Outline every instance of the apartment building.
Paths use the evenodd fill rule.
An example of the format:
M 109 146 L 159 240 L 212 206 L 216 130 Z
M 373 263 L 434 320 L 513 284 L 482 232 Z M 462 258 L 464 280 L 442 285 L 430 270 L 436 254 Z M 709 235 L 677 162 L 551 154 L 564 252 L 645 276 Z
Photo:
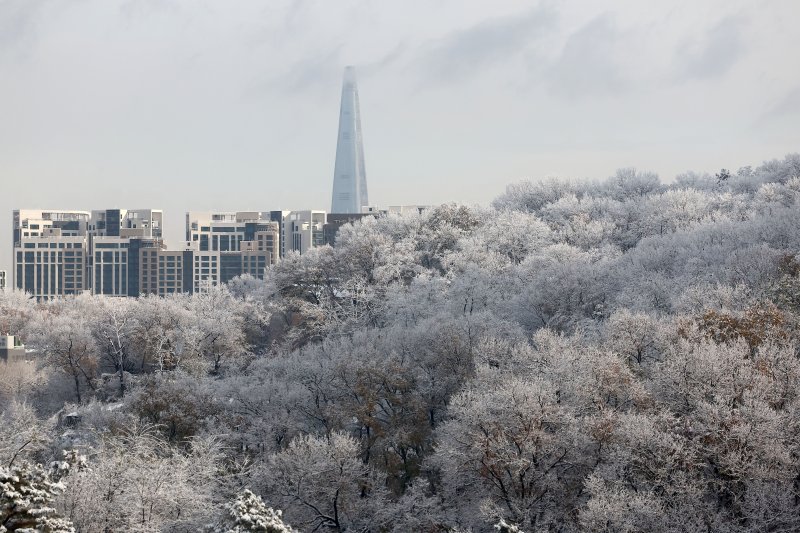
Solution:
M 291 211 L 284 219 L 282 236 L 285 243 L 285 252 L 295 251 L 301 254 L 305 253 L 312 248 L 324 245 L 324 226 L 326 222 L 326 211 L 307 210 L 305 211 Z
M 181 250 L 168 250 L 162 247 L 155 247 L 145 248 L 140 251 L 139 268 L 139 277 L 140 295 L 150 294 L 162 296 L 175 293 L 188 292 L 193 292 L 194 287 L 192 278 L 193 268 L 193 258 L 194 250 L 190 245 Z
M 219 284 L 228 282 L 235 277 L 248 274 L 263 280 L 267 268 L 281 258 L 281 238 L 280 229 L 283 222 L 282 212 L 239 211 L 241 212 L 188 212 L 186 219 L 186 230 L 187 240 L 195 247 L 194 276 L 193 291 L 202 291 Z
M 287 210 L 274 210 L 269 212 L 269 220 L 278 225 L 279 247 L 279 258 L 285 257 L 286 251 L 286 240 L 283 238 L 284 234 L 284 222 L 286 218 L 291 212 Z
M 0 270 L 0 291 L 4 291 L 6 289 L 7 285 L 7 272 L 4 270 Z
M 86 240 L 84 236 L 63 235 L 61 228 L 50 228 L 35 237 L 22 237 L 21 241 L 15 245 L 13 254 L 14 266 L 14 281 L 16 289 L 25 291 L 40 300 L 46 300 L 62 296 L 82 293 L 89 288 L 86 277 L 87 263 Z
M 93 237 L 92 242 L 92 250 L 90 254 L 91 289 L 93 294 L 112 296 L 128 296 L 128 256 L 130 243 L 129 239 L 116 236 L 108 237 Z
M 22 209 L 13 211 L 12 231 L 13 229 L 12 242 L 15 247 L 21 242 L 22 238 L 42 236 L 48 229 L 59 229 L 62 236 L 81 236 L 86 234 L 87 226 L 91 213 L 84 211 L 52 210 L 38 210 Z
M 12 266 L 13 287 L 29 292 L 38 299 L 48 299 L 71 294 L 78 294 L 88 289 L 86 274 L 87 252 L 85 237 L 90 214 L 85 211 L 61 210 L 36 210 L 22 209 L 13 211 L 12 232 L 13 245 Z
M 192 255 L 193 261 L 193 275 L 192 292 L 197 293 L 206 292 L 212 288 L 220 285 L 221 281 L 221 252 L 217 251 L 210 251 L 194 250 Z
M 242 250 L 238 252 L 220 252 L 220 279 L 221 283 L 227 283 L 236 277 L 247 274 L 258 279 L 264 279 L 268 268 L 274 262 L 271 253 L 258 250 L 254 245 L 255 243 L 244 241 Z
M 189 212 L 186 216 L 186 240 L 197 243 L 199 251 L 235 252 L 240 250 L 242 242 L 255 240 L 256 234 L 262 232 L 279 231 L 279 227 L 271 220 L 269 212 L 245 211 L 238 212 Z
M 127 210 L 123 209 L 92 210 L 86 231 L 90 236 L 107 237 L 125 237 L 162 238 L 163 224 L 163 211 L 150 209 Z
M 142 248 L 163 248 L 162 234 L 163 230 L 163 211 L 151 209 L 138 209 L 132 210 L 116 209 L 92 210 L 87 227 L 87 234 L 89 253 L 89 269 L 92 294 L 111 296 L 136 296 L 140 295 L 139 253 Z

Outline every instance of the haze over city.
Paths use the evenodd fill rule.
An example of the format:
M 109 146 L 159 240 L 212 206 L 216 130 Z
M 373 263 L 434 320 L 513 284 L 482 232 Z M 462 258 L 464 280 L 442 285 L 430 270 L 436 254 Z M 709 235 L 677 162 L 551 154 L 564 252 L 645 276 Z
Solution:
M 796 66 L 800 37 L 794 25 L 800 8 L 793 0 L 766 3 L 717 1 L 667 3 L 615 2 L 359 2 L 207 2 L 132 0 L 6 0 L 0 4 L 0 179 L 3 189 L 0 199 L 0 268 L 10 268 L 10 212 L 21 207 L 88 209 L 110 207 L 153 207 L 165 210 L 166 238 L 173 243 L 183 238 L 185 211 L 203 209 L 327 209 L 330 199 L 342 68 L 351 63 L 358 68 L 371 203 L 376 205 L 455 202 L 484 203 L 515 180 L 553 175 L 600 179 L 627 165 L 654 171 L 667 181 L 685 170 L 710 171 L 758 163 L 796 149 L 796 124 L 800 114 L 800 73 Z

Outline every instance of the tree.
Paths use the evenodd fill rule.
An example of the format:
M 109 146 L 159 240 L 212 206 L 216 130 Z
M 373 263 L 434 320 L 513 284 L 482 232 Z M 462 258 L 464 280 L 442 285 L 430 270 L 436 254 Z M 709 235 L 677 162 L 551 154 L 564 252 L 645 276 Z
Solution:
M 178 363 L 176 351 L 179 342 L 181 329 L 192 319 L 182 304 L 184 299 L 183 295 L 169 295 L 165 297 L 152 296 L 139 298 L 134 306 L 133 313 L 135 317 L 134 324 L 131 334 L 131 351 L 138 361 L 137 365 L 140 372 L 153 369 L 160 371 L 174 369 Z
M 186 530 L 198 531 L 213 518 L 214 492 L 222 487 L 219 465 L 220 459 L 219 447 L 215 439 L 193 439 L 185 449 L 172 448 L 159 436 L 156 428 L 147 424 L 135 423 L 116 435 L 104 435 L 93 450 L 86 468 L 72 472 L 65 478 L 67 489 L 57 498 L 57 505 L 81 532 Z
M 95 390 L 94 382 L 98 367 L 98 350 L 95 339 L 92 335 L 87 320 L 83 314 L 69 310 L 69 307 L 56 304 L 50 307 L 50 312 L 41 316 L 37 322 L 33 323 L 29 335 L 31 346 L 44 354 L 47 364 L 61 371 L 71 378 L 74 385 L 75 397 L 79 404 L 83 399 L 81 389 L 88 387 L 91 391 Z
M 608 345 L 611 350 L 628 358 L 630 362 L 640 366 L 648 360 L 657 360 L 660 356 L 660 351 L 657 320 L 647 315 L 633 313 L 624 309 L 611 315 L 605 325 L 605 333 Z
M 0 433 L 0 465 L 10 467 L 23 461 L 31 461 L 36 459 L 39 453 L 46 449 L 50 442 L 49 425 L 38 418 L 34 410 L 29 404 L 14 400 L 6 405 L 0 413 L 0 425 L 3 429 Z
M 0 532 L 29 532 L 33 531 L 45 533 L 75 533 L 75 529 L 70 521 L 62 516 L 51 506 L 58 495 L 64 491 L 64 484 L 60 481 L 73 465 L 68 461 L 56 461 L 51 464 L 49 470 L 45 470 L 41 465 L 24 462 L 15 466 L 0 466 Z M 72 454 L 73 463 L 78 460 L 78 456 Z
M 538 381 L 529 382 L 510 377 L 505 379 L 483 383 L 480 388 L 472 387 L 451 400 L 452 419 L 441 428 L 434 464 L 441 470 L 443 488 L 451 503 L 464 510 L 474 506 L 481 507 L 486 519 L 505 516 L 522 527 L 542 528 L 564 520 L 565 503 L 575 498 L 580 482 L 569 475 L 576 460 L 573 439 L 568 437 L 573 419 L 559 404 L 555 388 L 546 382 Z
M 0 403 L 6 405 L 10 405 L 13 400 L 26 401 L 35 393 L 41 390 L 46 380 L 46 372 L 36 368 L 36 363 L 32 361 L 8 361 L 0 365 Z
M 78 304 L 84 306 L 90 321 L 92 333 L 101 353 L 117 374 L 119 385 L 118 389 L 120 398 L 125 395 L 127 388 L 125 373 L 133 369 L 132 356 L 130 348 L 131 340 L 135 327 L 134 303 L 124 298 L 90 297 L 76 300 Z
M 274 501 L 280 502 L 290 520 L 308 530 L 350 531 L 366 527 L 377 528 L 377 511 L 383 504 L 382 479 L 359 459 L 359 447 L 357 441 L 340 433 L 334 433 L 329 438 L 309 436 L 296 437 L 285 451 L 273 455 L 260 477 L 266 493 Z
M 273 509 L 266 506 L 259 496 L 247 489 L 242 492 L 231 502 L 225 505 L 226 515 L 219 528 L 227 533 L 293 533 L 296 531 L 282 521 L 282 511 Z
M 243 301 L 233 298 L 225 287 L 215 287 L 206 292 L 194 295 L 188 302 L 188 309 L 193 322 L 189 327 L 190 335 L 183 335 L 184 350 L 203 361 L 208 372 L 213 375 L 219 374 L 224 362 L 240 360 L 247 352 L 242 314 Z
M 6 290 L 0 292 L 0 335 L 22 335 L 28 325 L 36 316 L 35 300 L 28 294 L 21 291 Z
M 153 425 L 169 442 L 184 443 L 199 433 L 207 424 L 211 424 L 220 410 L 219 402 L 214 398 L 213 390 L 206 381 L 192 378 L 181 371 L 177 372 L 143 376 L 137 386 L 126 398 L 126 407 L 141 419 Z

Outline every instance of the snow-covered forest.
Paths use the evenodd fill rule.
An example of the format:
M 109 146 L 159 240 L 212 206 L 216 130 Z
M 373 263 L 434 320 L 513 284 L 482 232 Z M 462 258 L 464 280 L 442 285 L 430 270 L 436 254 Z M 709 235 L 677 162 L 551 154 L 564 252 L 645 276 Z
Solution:
M 204 294 L 126 299 L 83 297 L 38 303 L 15 291 L 0 294 L 0 333 L 20 336 L 36 361 L 0 364 L 0 531 L 96 532 L 151 531 L 381 532 L 588 531 L 800 531 L 800 154 L 762 164 L 712 175 L 685 174 L 666 185 L 654 174 L 626 169 L 601 182 L 546 180 L 514 184 L 488 207 L 444 205 L 417 216 L 369 218 L 341 229 L 336 245 L 289 257 L 272 268 L 264 282 L 246 277 Z

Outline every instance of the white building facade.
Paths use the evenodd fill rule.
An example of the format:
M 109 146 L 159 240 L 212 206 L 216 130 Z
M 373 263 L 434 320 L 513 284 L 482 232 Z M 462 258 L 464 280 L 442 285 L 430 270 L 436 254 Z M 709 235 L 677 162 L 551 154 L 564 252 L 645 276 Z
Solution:
M 293 251 L 297 252 L 301 254 L 305 253 L 312 248 L 324 245 L 324 227 L 326 223 L 326 211 L 306 210 L 308 211 L 292 211 L 284 218 L 283 227 L 283 237 L 285 244 L 285 249 L 286 253 Z

